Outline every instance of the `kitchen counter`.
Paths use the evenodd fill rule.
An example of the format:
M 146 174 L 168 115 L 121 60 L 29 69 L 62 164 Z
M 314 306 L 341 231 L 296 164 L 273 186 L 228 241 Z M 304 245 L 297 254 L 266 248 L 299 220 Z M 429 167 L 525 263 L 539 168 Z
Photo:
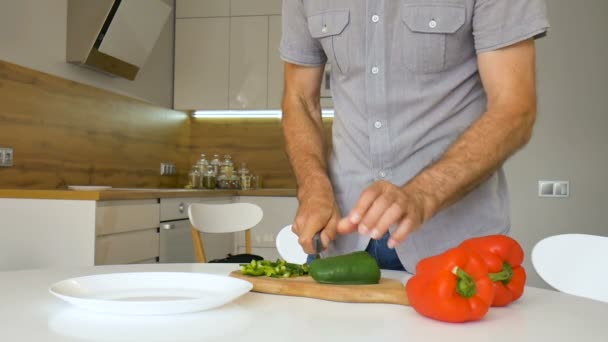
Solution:
M 0 320 L 3 324 L 0 330 L 0 341 L 209 341 L 285 341 L 296 342 L 319 341 L 349 342 L 368 341 L 461 341 L 476 342 L 549 341 L 553 342 L 588 341 L 605 341 L 608 331 L 605 318 L 608 314 L 608 304 L 544 289 L 526 287 L 522 298 L 508 307 L 492 308 L 481 321 L 459 324 L 444 323 L 426 318 L 418 314 L 410 307 L 391 304 L 364 304 L 333 302 L 315 299 L 264 294 L 251 292 L 224 306 L 211 310 L 186 314 L 151 316 L 134 316 L 101 314 L 78 309 L 48 293 L 48 286 L 55 282 L 69 278 L 95 274 L 129 272 L 198 272 L 225 276 L 239 265 L 232 264 L 158 264 L 154 265 L 125 265 L 113 266 L 56 268 L 15 272 L 0 272 Z M 393 271 L 383 271 L 383 276 L 406 281 L 407 274 Z
M 97 201 L 166 198 L 201 197 L 251 196 L 267 196 L 290 197 L 296 196 L 296 189 L 267 189 L 245 190 L 219 190 L 171 189 L 121 188 L 112 188 L 105 190 L 70 190 L 66 189 L 46 190 L 14 189 L 0 189 L 0 198 L 39 199 L 80 200 L 93 200 Z

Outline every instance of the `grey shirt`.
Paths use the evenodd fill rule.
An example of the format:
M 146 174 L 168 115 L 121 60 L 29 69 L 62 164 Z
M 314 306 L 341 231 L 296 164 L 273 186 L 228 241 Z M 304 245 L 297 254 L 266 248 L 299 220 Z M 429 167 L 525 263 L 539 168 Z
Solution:
M 477 54 L 501 48 L 529 38 L 543 35 L 549 27 L 544 0 L 283 0 L 281 55 L 286 62 L 307 66 L 332 65 L 331 85 L 335 111 L 333 126 L 333 151 L 329 162 L 330 174 L 342 215 L 347 215 L 364 189 L 376 180 L 384 179 L 401 186 L 443 154 L 465 129 L 484 113 L 487 101 L 478 71 Z M 500 170 L 459 201 L 440 212 L 396 248 L 404 268 L 412 272 L 421 258 L 440 253 L 469 237 L 510 232 L 509 201 L 504 173 Z M 339 237 L 328 251 L 329 256 L 365 249 L 370 238 L 354 233 Z

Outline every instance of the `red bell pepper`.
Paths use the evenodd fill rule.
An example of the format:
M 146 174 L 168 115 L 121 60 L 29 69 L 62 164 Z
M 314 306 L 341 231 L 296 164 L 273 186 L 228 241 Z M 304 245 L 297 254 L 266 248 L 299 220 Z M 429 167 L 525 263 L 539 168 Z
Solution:
M 522 248 L 517 241 L 510 237 L 503 235 L 491 235 L 483 237 L 473 238 L 464 241 L 460 246 L 466 248 L 468 248 L 480 255 L 487 265 L 490 279 L 494 282 L 495 290 L 495 297 L 492 306 L 505 306 L 521 297 L 523 293 L 526 279 L 526 274 L 524 269 L 521 265 L 524 258 L 524 253 Z
M 441 254 L 421 260 L 416 267 L 416 274 L 406 283 L 406 292 L 410 303 L 417 312 L 423 315 L 437 320 L 449 322 L 463 322 L 481 319 L 488 311 L 493 299 L 494 293 L 493 284 L 487 274 L 487 267 L 479 255 L 468 249 L 456 247 Z

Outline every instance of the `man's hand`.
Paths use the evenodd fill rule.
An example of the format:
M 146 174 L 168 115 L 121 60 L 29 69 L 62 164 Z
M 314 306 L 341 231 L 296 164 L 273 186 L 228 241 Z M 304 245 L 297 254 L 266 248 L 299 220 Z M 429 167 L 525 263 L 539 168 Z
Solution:
M 347 234 L 358 230 L 359 234 L 369 235 L 374 239 L 380 239 L 394 223 L 399 225 L 392 234 L 388 242 L 388 247 L 393 248 L 406 239 L 408 235 L 416 230 L 431 216 L 432 208 L 432 198 L 421 191 L 410 186 L 398 187 L 386 181 L 376 181 L 364 191 L 348 216 L 342 219 L 338 225 L 338 233 Z
M 331 241 L 335 240 L 337 224 L 341 216 L 331 187 L 328 180 L 322 180 L 317 184 L 300 190 L 298 196 L 300 203 L 292 228 L 293 232 L 299 236 L 299 242 L 307 254 L 314 254 L 317 252 L 314 248 L 312 241 L 313 236 L 322 229 L 321 238 L 323 246 L 327 247 Z

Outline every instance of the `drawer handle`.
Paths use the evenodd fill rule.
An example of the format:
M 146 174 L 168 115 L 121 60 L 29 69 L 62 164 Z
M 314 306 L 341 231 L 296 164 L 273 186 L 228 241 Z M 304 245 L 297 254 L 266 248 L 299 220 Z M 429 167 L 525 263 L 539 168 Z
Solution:
M 182 213 L 183 213 L 185 209 L 185 205 L 184 203 L 180 203 L 178 209 L 179 212 Z
M 173 224 L 171 224 L 165 223 L 167 224 L 163 224 L 162 223 L 161 228 L 166 230 L 170 230 L 175 228 Z

